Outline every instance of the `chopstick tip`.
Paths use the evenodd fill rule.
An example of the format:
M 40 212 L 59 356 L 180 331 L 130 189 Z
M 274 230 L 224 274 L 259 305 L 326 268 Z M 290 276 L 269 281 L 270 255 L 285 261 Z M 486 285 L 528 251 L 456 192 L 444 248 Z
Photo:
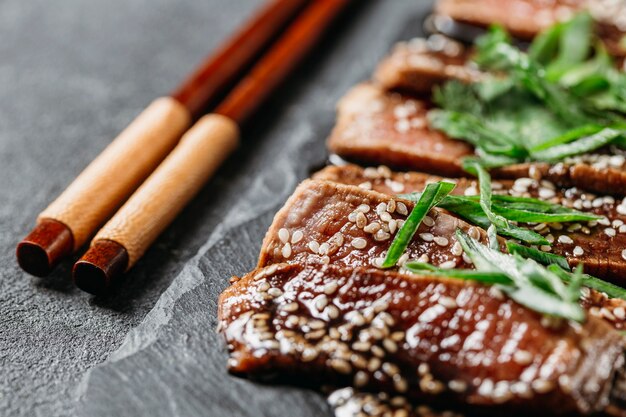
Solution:
M 66 225 L 58 221 L 50 219 L 42 219 L 29 234 L 17 245 L 16 252 L 17 261 L 20 267 L 28 273 L 38 277 L 42 277 L 47 276 L 62 259 L 72 253 L 74 244 L 72 232 Z
M 117 278 L 123 274 L 127 268 L 129 259 L 127 250 L 119 243 L 109 240 L 102 239 L 94 242 L 88 250 L 75 264 L 73 268 L 73 277 L 75 285 L 82 290 L 95 295 L 99 295 L 105 293 L 111 286 L 115 282 Z

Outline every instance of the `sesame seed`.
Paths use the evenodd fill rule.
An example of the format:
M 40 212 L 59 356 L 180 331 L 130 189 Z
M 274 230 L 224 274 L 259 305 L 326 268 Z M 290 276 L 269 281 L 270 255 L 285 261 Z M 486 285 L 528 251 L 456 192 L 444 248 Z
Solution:
M 299 242 L 303 239 L 304 235 L 302 231 L 298 230 L 294 232 L 291 238 L 291 243 L 294 244 L 298 243 Z
M 472 226 L 472 227 L 469 228 L 468 233 L 469 236 L 474 239 L 477 240 L 480 238 L 480 232 L 477 228 Z
M 267 292 L 270 296 L 275 297 L 280 297 L 283 293 L 281 289 L 273 287 L 275 288 L 270 288 Z
M 387 211 L 387 207 L 386 203 L 382 202 L 378 204 L 376 208 L 376 213 L 380 215 L 381 214 Z
M 328 304 L 328 299 L 326 295 L 322 294 L 315 298 L 315 302 L 314 303 L 316 308 L 320 311 L 324 310 L 324 309 Z
M 290 302 L 292 303 L 289 303 L 282 305 L 281 309 L 284 311 L 290 312 L 294 312 L 298 310 L 299 306 L 298 307 L 298 303 L 294 302 Z
M 426 363 L 421 363 L 418 367 L 417 369 L 418 373 L 420 376 L 424 376 L 430 373 L 430 369 L 428 364 Z
M 615 229 L 608 227 L 610 228 L 605 228 L 604 231 L 605 234 L 610 237 L 615 237 L 616 233 Z
M 580 256 L 584 254 L 584 250 L 580 246 L 576 246 L 573 250 L 573 255 L 576 256 Z
M 558 242 L 564 244 L 570 244 L 574 243 L 573 239 L 566 235 L 562 235 L 558 237 Z
M 285 243 L 281 251 L 282 255 L 284 258 L 288 258 L 290 257 L 292 253 L 291 246 L 289 243 Z
M 463 254 L 463 248 L 459 241 L 455 242 L 450 251 L 451 251 L 452 254 L 456 256 L 459 256 Z
M 352 240 L 351 244 L 354 248 L 358 249 L 362 249 L 366 247 L 367 246 L 367 242 L 365 239 L 361 238 L 356 238 Z
M 370 350 L 371 346 L 372 345 L 368 342 L 362 341 L 357 341 L 352 344 L 352 349 L 356 351 L 362 352 L 366 352 Z
M 318 253 L 320 255 L 324 255 L 328 254 L 330 247 L 329 243 L 325 242 L 319 246 Z
M 369 180 L 358 185 L 358 187 L 363 189 L 370 190 L 372 189 L 372 184 Z
M 369 360 L 367 369 L 372 373 L 380 369 L 381 365 L 381 361 L 379 358 L 375 357 L 374 357 Z
M 448 384 L 449 389 L 454 392 L 461 393 L 466 391 L 467 389 L 467 384 L 465 381 L 459 380 L 450 380 Z
M 435 243 L 439 246 L 445 247 L 446 246 L 450 243 L 449 242 L 447 238 L 438 236 L 433 239 Z
M 355 374 L 354 379 L 354 383 L 355 387 L 362 387 L 368 383 L 369 377 L 367 373 L 363 371 L 359 371 Z
M 264 280 L 257 285 L 257 290 L 261 292 L 265 292 L 270 288 L 270 284 L 266 281 Z
M 305 362 L 309 362 L 313 360 L 317 357 L 319 353 L 317 349 L 313 348 L 305 348 L 301 356 L 301 360 Z
M 422 221 L 426 226 L 431 227 L 435 225 L 435 221 L 429 216 L 424 216 L 423 220 Z
M 355 222 L 357 227 L 360 228 L 364 228 L 367 224 L 367 219 L 363 213 L 362 212 L 358 212 L 356 216 L 356 220 Z
M 540 394 L 546 393 L 550 391 L 554 388 L 554 383 L 550 381 L 542 379 L 536 379 L 538 380 L 534 380 L 531 384 L 532 389 L 536 392 Z
M 531 363 L 533 359 L 533 355 L 529 352 L 525 350 L 518 350 L 514 353 L 513 358 L 513 360 L 517 363 L 521 365 L 527 365 Z
M 393 353 L 397 352 L 398 348 L 396 342 L 391 339 L 387 338 L 386 337 L 383 341 L 383 346 L 388 352 Z
M 434 239 L 434 235 L 430 233 L 422 233 L 418 235 L 423 241 L 428 242 L 432 242 Z
M 397 224 L 395 220 L 391 219 L 388 224 L 389 232 L 390 234 L 394 234 L 397 228 Z
M 403 202 L 397 202 L 396 209 L 397 213 L 401 214 L 402 215 L 406 215 L 408 214 L 408 210 L 406 206 Z
M 396 209 L 396 201 L 392 199 L 387 203 L 387 212 L 390 213 L 394 213 Z
M 278 232 L 278 236 L 281 242 L 283 243 L 287 243 L 289 240 L 290 235 L 289 231 L 285 228 L 281 228 Z
M 623 320 L 626 318 L 626 310 L 623 308 L 625 307 L 616 307 L 613 311 L 614 316 L 618 319 Z
M 451 260 L 441 263 L 439 266 L 439 268 L 444 269 L 452 269 L 456 267 L 457 263 L 457 261 L 455 260 Z
M 408 385 L 406 381 L 402 378 L 398 378 L 394 378 L 394 387 L 398 392 L 403 393 L 407 391 L 408 389 Z
M 339 317 L 340 313 L 339 309 L 337 307 L 333 305 L 328 305 L 324 311 L 325 312 L 329 319 L 333 320 Z
M 380 219 L 385 222 L 388 222 L 392 220 L 392 216 L 388 212 L 384 212 L 380 214 Z
M 455 299 L 451 297 L 445 296 L 443 296 L 438 299 L 438 303 L 444 307 L 448 309 L 453 309 L 457 307 L 457 304 Z
M 391 236 L 390 234 L 381 229 L 382 230 L 377 231 L 375 235 L 374 234 L 374 239 L 377 241 L 381 241 L 388 240 Z
M 305 334 L 305 338 L 308 340 L 312 340 L 319 339 L 324 336 L 325 336 L 326 332 L 324 329 L 319 329 L 321 330 L 316 330 Z
M 622 249 L 621 255 L 622 259 L 626 260 L 626 249 L 624 249 L 623 251 Z
M 540 188 L 538 194 L 541 199 L 549 199 L 555 196 L 555 192 L 553 190 L 546 188 Z
M 375 233 L 381 229 L 381 227 L 379 223 L 377 222 L 373 222 L 368 224 L 362 229 L 367 233 Z
M 320 245 L 319 244 L 317 241 L 312 241 L 308 243 L 308 247 L 314 254 L 318 254 Z
M 365 204 L 360 204 L 356 209 L 356 211 L 363 213 L 368 213 L 371 209 L 371 207 L 369 205 Z
M 321 258 L 321 262 L 324 264 L 328 264 L 330 263 L 330 259 L 329 256 L 326 255 Z

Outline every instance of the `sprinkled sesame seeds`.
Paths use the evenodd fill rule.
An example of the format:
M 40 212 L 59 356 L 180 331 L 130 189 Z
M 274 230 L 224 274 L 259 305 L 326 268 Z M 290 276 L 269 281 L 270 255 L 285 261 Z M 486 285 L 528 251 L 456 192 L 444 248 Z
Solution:
M 580 256 L 584 254 L 584 251 L 582 247 L 578 246 L 576 246 L 573 250 L 573 255 L 576 256 Z
M 361 238 L 356 238 L 352 240 L 351 244 L 354 248 L 359 249 L 363 249 L 367 246 L 367 242 L 365 239 Z
M 513 358 L 513 360 L 517 363 L 521 365 L 527 365 L 531 363 L 533 359 L 533 355 L 529 352 L 525 350 L 518 350 L 514 353 Z
M 604 229 L 604 233 L 609 237 L 614 237 L 616 236 L 616 232 L 615 229 L 609 227 Z
M 290 235 L 289 231 L 285 228 L 281 228 L 278 232 L 278 236 L 281 242 L 284 243 L 288 243 Z
M 367 224 L 367 219 L 363 213 L 362 212 L 358 212 L 356 216 L 356 226 L 359 228 L 364 228 Z
M 397 202 L 396 206 L 396 210 L 398 214 L 402 215 L 406 215 L 408 214 L 408 210 L 406 206 L 403 202 Z
M 430 233 L 422 233 L 418 235 L 423 241 L 428 242 L 432 242 L 434 239 L 434 235 Z
M 452 380 L 448 382 L 448 387 L 451 391 L 459 393 L 465 392 L 467 389 L 467 384 L 465 381 L 459 380 Z
M 623 251 L 622 249 L 621 255 L 622 259 L 626 260 L 626 249 L 624 249 Z
M 566 235 L 562 235 L 558 237 L 558 242 L 564 244 L 572 244 L 574 243 L 573 239 Z
M 281 251 L 281 253 L 284 258 L 288 258 L 291 256 L 292 252 L 292 251 L 290 243 L 285 243 Z
M 532 389 L 536 392 L 540 394 L 543 394 L 549 392 L 555 388 L 554 384 L 552 381 L 541 379 L 535 379 L 531 384 Z
M 449 243 L 448 239 L 444 237 L 438 236 L 439 237 L 434 237 L 433 241 L 439 246 L 446 247 Z
M 294 232 L 291 238 L 291 243 L 294 244 L 298 243 L 299 242 L 303 239 L 304 235 L 302 231 L 298 230 Z
M 281 289 L 273 287 L 275 288 L 270 288 L 267 292 L 270 296 L 275 297 L 280 297 L 283 293 Z
M 455 299 L 451 297 L 445 296 L 443 296 L 438 299 L 438 303 L 444 307 L 448 309 L 453 309 L 457 307 L 457 304 Z
M 433 218 L 429 216 L 424 216 L 424 217 L 422 221 L 426 226 L 431 227 L 435 225 L 435 222 Z
M 449 260 L 451 261 L 446 261 L 440 264 L 439 267 L 439 268 L 444 269 L 452 269 L 456 267 L 457 263 L 457 261 L 455 260 Z
M 307 246 L 308 246 L 309 250 L 315 254 L 318 254 L 320 245 L 319 244 L 317 241 L 310 241 Z

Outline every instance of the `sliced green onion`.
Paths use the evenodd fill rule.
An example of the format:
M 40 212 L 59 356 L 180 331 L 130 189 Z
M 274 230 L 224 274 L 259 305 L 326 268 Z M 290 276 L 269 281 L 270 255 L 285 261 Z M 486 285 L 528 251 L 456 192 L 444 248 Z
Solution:
M 395 266 L 397 262 L 404 252 L 412 239 L 425 215 L 434 207 L 440 203 L 454 188 L 455 184 L 447 182 L 437 182 L 426 186 L 425 190 L 421 194 L 412 211 L 407 218 L 403 225 L 397 233 L 382 264 L 382 268 L 389 268 Z
M 533 259 L 543 265 L 548 266 L 553 264 L 557 265 L 565 270 L 569 271 L 570 267 L 565 257 L 545 252 L 532 248 L 521 245 L 511 241 L 507 241 L 506 245 L 509 253 L 513 254 L 517 254 L 525 258 Z
M 581 279 L 581 285 L 607 294 L 611 298 L 616 298 L 626 300 L 626 289 L 587 274 L 582 274 Z M 559 276 L 564 282 L 570 282 L 571 278 L 571 273 L 563 270 L 556 265 L 549 265 L 548 269 Z
M 491 223 L 497 227 L 505 229 L 509 227 L 507 220 L 503 217 L 494 213 L 492 210 L 492 193 L 491 178 L 484 168 L 475 160 L 469 160 L 464 167 L 468 171 L 477 175 L 479 180 L 479 185 L 480 197 L 479 199 L 481 208 Z
M 402 266 L 406 269 L 416 274 L 429 275 L 452 278 L 475 281 L 487 284 L 501 284 L 508 285 L 513 282 L 504 274 L 500 273 L 483 272 L 474 270 L 462 269 L 444 269 L 436 267 L 430 264 L 418 262 L 407 262 Z
M 471 238 L 458 228 L 456 234 L 458 240 L 478 271 L 493 273 L 503 273 L 512 280 L 513 285 L 504 285 L 500 288 L 517 302 L 536 311 L 581 322 L 585 319 L 585 314 L 579 304 L 572 299 L 570 290 L 564 284 L 560 277 L 531 259 L 525 259 L 519 256 L 504 254 L 490 248 Z
M 558 161 L 568 157 L 585 153 L 595 150 L 610 143 L 623 135 L 623 131 L 610 128 L 605 128 L 595 134 L 586 136 L 569 143 L 558 145 L 542 150 L 531 153 L 531 157 L 535 160 L 546 161 Z

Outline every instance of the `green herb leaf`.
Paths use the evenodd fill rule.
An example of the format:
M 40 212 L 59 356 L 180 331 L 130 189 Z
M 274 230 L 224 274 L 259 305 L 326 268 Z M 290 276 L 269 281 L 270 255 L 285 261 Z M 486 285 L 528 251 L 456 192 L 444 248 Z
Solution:
M 480 205 L 483 211 L 491 223 L 497 227 L 505 229 L 510 228 L 506 218 L 496 214 L 492 210 L 492 193 L 491 178 L 484 168 L 476 161 L 470 160 L 464 166 L 465 170 L 478 176 L 479 181 L 480 201 Z
M 626 300 L 626 289 L 587 274 L 583 274 L 580 278 L 580 285 L 605 293 L 611 298 L 616 298 Z M 567 283 L 571 282 L 572 274 L 562 269 L 556 265 L 549 265 L 548 269 L 559 276 L 563 281 Z
M 417 262 L 408 262 L 403 265 L 403 267 L 413 273 L 424 275 L 429 275 L 475 281 L 487 284 L 500 284 L 509 285 L 513 282 L 504 274 L 500 273 L 483 272 L 474 270 L 462 269 L 444 269 L 436 267 L 430 264 Z
M 401 228 L 397 233 L 382 264 L 382 268 L 389 268 L 395 266 L 397 262 L 404 252 L 412 239 L 425 215 L 434 207 L 440 203 L 454 188 L 455 184 L 447 182 L 439 182 L 432 184 L 428 184 L 425 189 L 421 194 L 414 207 Z
M 623 131 L 610 128 L 605 128 L 595 134 L 586 136 L 569 143 L 554 146 L 547 149 L 533 152 L 531 155 L 534 160 L 545 161 L 558 161 L 568 157 L 588 152 L 595 150 L 612 142 L 623 135 Z
M 569 265 L 565 257 L 545 252 L 532 248 L 521 245 L 511 241 L 507 241 L 506 245 L 509 253 L 519 255 L 525 258 L 533 259 L 543 265 L 548 266 L 553 264 L 558 266 L 565 270 L 569 271 L 570 269 Z
M 572 299 L 572 293 L 558 276 L 531 259 L 525 259 L 517 255 L 509 255 L 501 253 L 486 246 L 471 238 L 461 231 L 457 229 L 456 235 L 458 240 L 478 271 L 493 273 L 502 273 L 511 279 L 513 285 L 502 285 L 501 289 L 517 302 L 536 311 L 581 322 L 585 319 L 585 313 L 576 301 Z

